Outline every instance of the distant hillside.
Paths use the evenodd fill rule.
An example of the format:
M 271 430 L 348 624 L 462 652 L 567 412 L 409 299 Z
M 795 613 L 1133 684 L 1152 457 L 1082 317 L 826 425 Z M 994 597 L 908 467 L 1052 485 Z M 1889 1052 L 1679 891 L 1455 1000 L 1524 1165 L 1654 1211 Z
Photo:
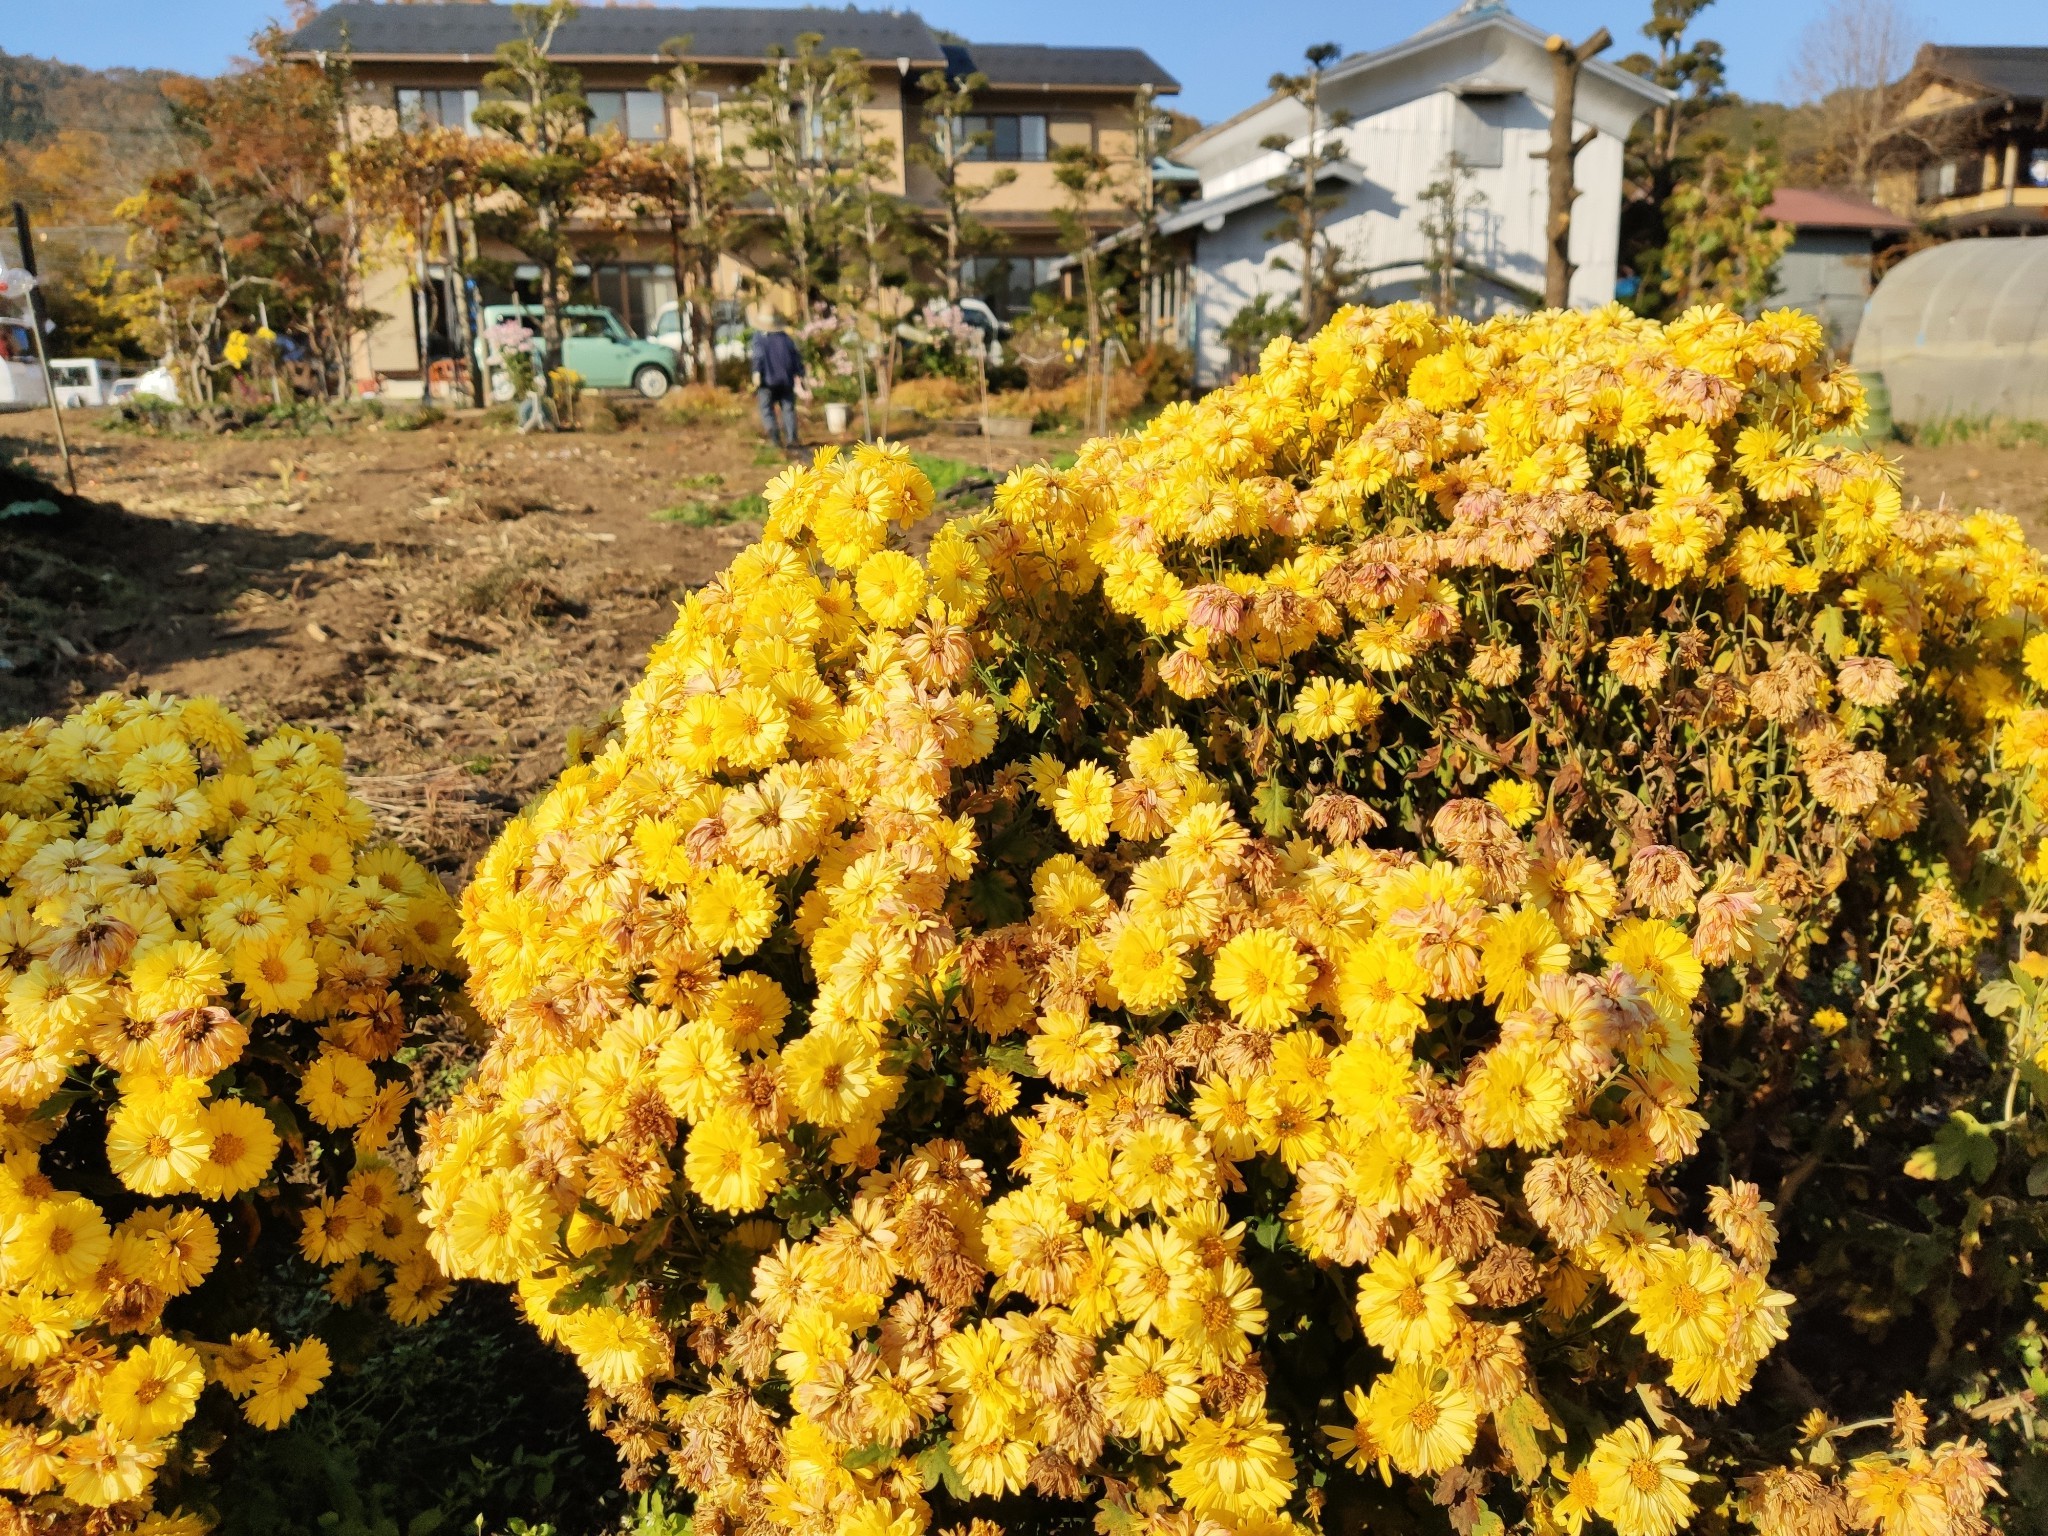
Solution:
M 116 153 L 154 159 L 168 144 L 169 120 L 161 85 L 177 77 L 170 71 L 120 68 L 101 70 L 0 51 L 0 146 L 36 147 L 48 142 L 64 129 L 89 131 L 104 136 Z

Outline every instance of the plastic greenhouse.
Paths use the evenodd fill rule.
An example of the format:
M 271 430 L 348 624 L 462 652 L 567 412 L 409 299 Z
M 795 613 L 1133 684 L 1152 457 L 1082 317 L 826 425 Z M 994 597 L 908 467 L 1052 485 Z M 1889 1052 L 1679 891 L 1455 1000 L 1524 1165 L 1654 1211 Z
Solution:
M 2035 421 L 2048 420 L 2048 238 L 1974 238 L 1955 241 L 1910 255 L 1885 277 L 1871 296 L 1854 346 L 1853 363 L 1859 370 L 1880 372 L 1889 388 L 1894 419 L 1912 423 L 1955 417 L 1996 417 Z

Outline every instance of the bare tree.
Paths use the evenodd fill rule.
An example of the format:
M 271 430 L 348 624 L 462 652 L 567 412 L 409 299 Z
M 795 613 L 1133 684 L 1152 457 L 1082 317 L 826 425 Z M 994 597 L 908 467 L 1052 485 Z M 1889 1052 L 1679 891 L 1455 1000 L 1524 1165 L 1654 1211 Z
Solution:
M 1349 148 L 1341 132 L 1352 124 L 1347 111 L 1327 112 L 1321 102 L 1321 84 L 1328 67 L 1342 56 L 1338 43 L 1327 42 L 1305 49 L 1306 71 L 1295 76 L 1277 72 L 1269 81 L 1271 91 L 1293 97 L 1303 111 L 1306 129 L 1298 138 L 1282 132 L 1266 136 L 1260 146 L 1287 155 L 1287 169 L 1268 182 L 1281 216 L 1265 233 L 1265 239 L 1291 239 L 1299 246 L 1300 320 L 1304 336 L 1315 332 L 1335 304 L 1338 255 L 1324 225 L 1341 198 L 1318 190 L 1325 170 L 1345 158 Z M 1274 268 L 1288 270 L 1287 259 L 1276 254 L 1270 260 Z
M 1572 205 L 1580 194 L 1575 181 L 1576 156 L 1596 137 L 1592 128 L 1574 138 L 1576 88 L 1583 65 L 1613 43 L 1608 29 L 1603 27 L 1576 48 L 1559 35 L 1551 35 L 1544 44 L 1553 61 L 1553 98 L 1549 148 L 1531 155 L 1548 162 L 1548 253 L 1546 263 L 1545 306 L 1563 309 L 1569 302 L 1569 285 L 1575 266 L 1569 254 Z
M 1893 0 L 1831 0 L 1826 10 L 1807 27 L 1786 79 L 1787 90 L 1819 116 L 1820 168 L 1825 178 L 1869 195 L 1878 158 L 1896 131 L 1905 101 L 1896 84 L 1911 62 L 1920 25 Z
M 1133 163 L 1120 199 L 1136 230 L 1138 312 L 1140 344 L 1149 345 L 1156 339 L 1153 289 L 1157 265 L 1157 227 L 1160 209 L 1159 189 L 1152 166 L 1164 145 L 1171 125 L 1157 106 L 1155 88 L 1148 83 L 1138 87 L 1129 115 L 1133 141 Z
M 1423 265 L 1431 281 L 1433 303 L 1440 314 L 1448 316 L 1458 312 L 1461 295 L 1460 271 L 1465 259 L 1463 248 L 1465 226 L 1471 211 L 1486 204 L 1485 194 L 1470 188 L 1471 172 L 1462 156 L 1454 151 L 1445 160 L 1442 175 L 1419 194 L 1425 213 L 1421 227 L 1427 249 Z
M 962 265 L 975 252 L 993 243 L 992 231 L 974 215 L 976 205 L 1017 178 L 1017 170 L 1006 166 L 978 178 L 961 174 L 964 166 L 987 157 L 995 135 L 988 129 L 970 131 L 966 122 L 977 97 L 989 87 L 987 77 L 978 71 L 957 79 L 939 68 L 922 75 L 917 83 L 924 96 L 920 125 L 923 133 L 907 143 L 906 157 L 930 171 L 938 185 L 938 206 L 934 220 L 943 249 L 942 270 L 948 301 L 957 303 L 963 294 Z

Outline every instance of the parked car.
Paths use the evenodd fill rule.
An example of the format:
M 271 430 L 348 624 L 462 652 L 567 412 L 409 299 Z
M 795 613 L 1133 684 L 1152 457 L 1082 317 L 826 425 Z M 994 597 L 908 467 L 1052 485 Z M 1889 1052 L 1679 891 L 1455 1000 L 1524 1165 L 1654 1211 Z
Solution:
M 676 354 L 667 346 L 633 337 L 610 309 L 602 306 L 567 306 L 562 311 L 562 365 L 580 374 L 586 387 L 597 389 L 632 389 L 649 400 L 661 399 L 676 382 Z M 537 308 L 517 305 L 491 305 L 482 310 L 483 330 L 505 320 L 517 320 L 539 333 L 543 316 Z M 483 355 L 480 346 L 479 363 L 487 368 L 493 397 L 502 401 L 510 398 L 510 384 L 494 360 Z
M 667 346 L 679 359 L 687 359 L 690 344 L 689 323 L 676 302 L 670 301 L 658 310 L 649 332 L 649 339 Z M 749 330 L 742 321 L 717 326 L 714 337 L 714 356 L 721 361 L 744 360 L 748 354 Z
M 113 403 L 118 366 L 100 358 L 63 358 L 51 360 L 50 367 L 59 405 L 66 409 L 78 409 L 102 406 Z

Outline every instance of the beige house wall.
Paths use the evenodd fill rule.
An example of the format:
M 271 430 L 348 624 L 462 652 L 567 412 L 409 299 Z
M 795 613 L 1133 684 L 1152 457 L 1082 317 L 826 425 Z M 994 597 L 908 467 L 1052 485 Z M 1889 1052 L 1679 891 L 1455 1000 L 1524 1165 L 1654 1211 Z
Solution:
M 1118 184 L 1090 203 L 1090 218 L 1106 229 L 1123 220 L 1123 193 L 1136 170 L 1128 93 L 1005 87 L 987 90 L 975 103 L 976 112 L 1047 114 L 1049 147 L 1072 144 L 1092 147 L 1111 160 Z M 1015 177 L 976 205 L 976 215 L 1004 235 L 1004 255 L 1047 255 L 1058 250 L 1056 211 L 1066 200 L 1050 162 L 977 162 L 963 168 L 963 179 L 988 183 L 1008 169 Z M 417 378 L 419 370 L 408 253 L 394 246 L 380 253 L 363 280 L 360 301 L 384 316 L 355 349 L 359 377 Z M 402 88 L 474 90 L 484 97 L 483 78 L 494 66 L 491 60 L 460 62 L 358 59 L 347 128 L 355 140 L 398 132 L 397 91 Z M 903 153 L 906 142 L 920 127 L 915 64 L 907 79 L 891 61 L 874 61 L 869 73 L 874 97 L 861 114 L 870 145 L 888 150 L 883 189 L 926 211 L 936 207 L 936 180 Z M 712 61 L 701 64 L 696 96 L 688 108 L 671 98 L 667 116 L 669 142 L 684 140 L 687 111 L 698 127 L 698 142 L 714 151 L 740 149 L 743 129 L 724 114 L 724 105 L 761 73 L 762 63 Z M 745 292 L 756 320 L 770 310 L 793 315 L 794 294 L 761 278 L 768 242 L 766 230 L 720 260 L 717 296 L 728 299 Z M 651 225 L 623 227 L 592 210 L 587 220 L 591 245 L 604 247 L 607 260 L 668 264 L 673 254 L 665 233 Z M 644 90 L 654 88 L 655 63 L 567 62 L 579 70 L 585 90 Z M 487 257 L 514 263 L 525 260 L 509 249 L 486 248 Z

